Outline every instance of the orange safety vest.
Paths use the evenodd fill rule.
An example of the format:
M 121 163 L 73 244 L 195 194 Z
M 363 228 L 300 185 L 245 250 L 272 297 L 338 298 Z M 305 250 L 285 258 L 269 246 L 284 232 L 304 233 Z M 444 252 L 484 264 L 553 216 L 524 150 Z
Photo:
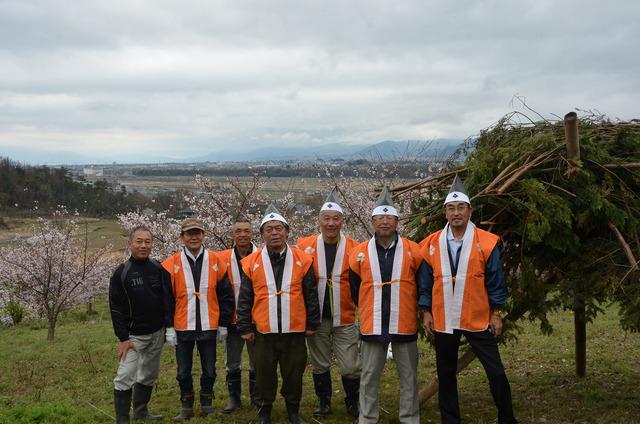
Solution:
M 470 220 L 463 236 L 462 248 L 459 257 L 456 275 L 452 275 L 449 258 L 447 237 L 448 223 L 444 229 L 430 235 L 420 243 L 422 247 L 422 255 L 433 270 L 432 309 L 435 330 L 440 332 L 451 333 L 456 329 L 471 331 L 483 331 L 488 328 L 490 317 L 490 306 L 485 281 L 486 260 L 489 258 L 499 239 L 497 235 L 479 229 Z
M 333 270 L 328 274 L 326 267 L 326 262 L 323 239 L 321 234 L 299 239 L 297 243 L 298 247 L 308 254 L 313 256 L 313 264 L 315 275 L 317 279 L 318 293 L 320 308 L 320 314 L 322 317 L 326 287 L 329 286 L 332 292 L 333 304 L 339 306 L 338 308 L 334 307 L 333 314 L 333 327 L 349 325 L 355 323 L 355 305 L 352 299 L 349 282 L 349 252 L 357 245 L 356 241 L 341 234 L 337 247 Z
M 183 249 L 165 260 L 161 265 L 170 273 L 173 295 L 175 300 L 174 327 L 176 331 L 191 331 L 196 330 L 196 302 L 199 302 L 200 310 L 200 323 L 202 331 L 217 330 L 220 313 L 216 289 L 218 281 L 223 278 L 227 270 L 226 263 L 215 253 L 204 249 L 202 267 L 198 292 L 196 292 L 193 277 L 187 257 Z
M 351 269 L 360 276 L 361 282 L 359 292 L 359 310 L 360 330 L 363 335 L 381 335 L 382 329 L 382 286 L 391 285 L 389 328 L 389 334 L 406 335 L 415 334 L 417 330 L 417 315 L 418 299 L 415 275 L 423 259 L 417 244 L 405 238 L 398 238 L 395 251 L 391 281 L 382 282 L 377 254 L 375 236 L 368 241 L 360 244 L 353 249 L 349 259 Z
M 237 262 L 235 252 L 233 248 L 218 252 L 217 253 L 222 261 L 226 263 L 227 271 L 227 275 L 232 287 L 234 293 L 235 305 L 234 311 L 231 322 L 232 324 L 236 324 L 236 316 L 235 309 L 237 309 L 241 280 L 240 269 Z M 251 244 L 251 249 L 249 254 L 257 249 L 255 245 Z
M 257 331 L 263 334 L 270 333 L 281 333 L 304 332 L 306 328 L 306 311 L 302 289 L 303 279 L 312 265 L 312 257 L 297 248 L 287 246 L 281 289 L 277 290 L 276 283 L 266 247 L 259 249 L 241 260 L 243 271 L 252 283 L 254 295 L 254 302 L 252 310 L 252 319 L 256 326 Z M 281 317 L 278 316 L 278 297 L 281 301 Z M 281 331 L 279 331 L 278 323 L 280 317 Z

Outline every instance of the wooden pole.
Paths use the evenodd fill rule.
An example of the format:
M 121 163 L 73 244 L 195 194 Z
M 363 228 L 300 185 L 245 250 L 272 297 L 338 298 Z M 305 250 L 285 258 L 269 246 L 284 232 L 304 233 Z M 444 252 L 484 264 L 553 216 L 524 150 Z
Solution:
M 575 350 L 576 372 L 577 377 L 585 377 L 586 373 L 586 313 L 584 300 L 582 294 L 582 289 L 578 282 L 574 282 L 574 303 L 573 307 L 574 319 L 574 334 Z M 570 175 L 579 169 L 580 153 L 578 130 L 578 118 L 576 112 L 569 112 L 564 117 L 564 123 L 567 158 L 569 164 L 568 173 Z
M 569 112 L 564 117 L 565 138 L 566 140 L 567 158 L 569 162 L 569 170 L 570 172 L 579 167 L 577 163 L 580 159 L 580 150 L 578 134 L 578 120 L 576 112 Z

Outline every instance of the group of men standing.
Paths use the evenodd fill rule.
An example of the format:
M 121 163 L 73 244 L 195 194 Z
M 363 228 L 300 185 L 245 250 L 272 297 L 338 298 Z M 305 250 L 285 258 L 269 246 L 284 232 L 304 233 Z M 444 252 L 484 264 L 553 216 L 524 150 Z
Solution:
M 177 377 L 180 388 L 181 411 L 173 420 L 187 420 L 194 416 L 194 391 L 191 372 L 194 346 L 199 351 L 202 368 L 200 383 L 201 414 L 211 416 L 216 356 L 216 338 L 226 332 L 226 381 L 230 400 L 221 412 L 229 414 L 241 407 L 241 369 L 243 348 L 246 343 L 249 357 L 249 391 L 261 424 L 271 423 L 271 413 L 277 390 L 279 366 L 288 419 L 292 423 L 305 423 L 298 413 L 302 395 L 302 381 L 309 349 L 318 404 L 313 414 L 320 417 L 331 414 L 332 381 L 330 371 L 334 357 L 341 375 L 346 412 L 361 423 L 376 423 L 379 419 L 379 387 L 389 344 L 396 364 L 400 391 L 399 420 L 403 423 L 419 423 L 417 330 L 420 316 L 435 342 L 441 419 L 443 423 L 460 423 L 456 378 L 457 352 L 462 333 L 486 369 L 500 423 L 517 423 L 512 411 L 511 392 L 495 341 L 502 328 L 500 312 L 506 301 L 506 291 L 497 244 L 499 237 L 475 227 L 471 220 L 471 204 L 457 176 L 443 207 L 448 224 L 418 244 L 400 236 L 397 231 L 399 215 L 385 186 L 370 216 L 375 236 L 361 244 L 343 234 L 343 210 L 332 191 L 318 213 L 319 234 L 298 239 L 296 245 L 289 246 L 289 223 L 272 205 L 268 208 L 259 228 L 263 247 L 253 246 L 251 223 L 240 220 L 232 226 L 233 249 L 215 253 L 204 249 L 205 227 L 199 220 L 189 218 L 182 223 L 181 239 L 185 247 L 160 264 L 150 258 L 152 234 L 145 226 L 132 229 L 129 240 L 131 258 L 115 270 L 110 283 L 110 302 L 115 332 L 120 341 L 118 349 L 119 368 L 113 385 L 117 423 L 128 423 L 133 398 L 134 419 L 162 420 L 147 410 L 153 384 L 157 377 L 163 339 L 176 349 Z

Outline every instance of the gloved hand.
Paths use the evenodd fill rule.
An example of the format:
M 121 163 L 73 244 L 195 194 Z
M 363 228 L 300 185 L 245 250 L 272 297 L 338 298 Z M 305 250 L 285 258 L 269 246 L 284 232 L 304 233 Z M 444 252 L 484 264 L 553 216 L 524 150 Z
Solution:
M 227 337 L 228 331 L 226 327 L 220 327 L 218 328 L 217 337 L 217 341 L 219 342 L 223 342 L 225 341 Z
M 168 345 L 174 349 L 177 345 L 177 335 L 175 329 L 171 327 L 165 329 L 165 340 Z

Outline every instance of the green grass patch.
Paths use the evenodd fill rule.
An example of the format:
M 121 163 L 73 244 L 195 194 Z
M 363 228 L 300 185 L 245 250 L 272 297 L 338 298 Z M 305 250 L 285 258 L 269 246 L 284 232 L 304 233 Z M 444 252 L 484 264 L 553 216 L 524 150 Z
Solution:
M 640 335 L 625 333 L 618 328 L 617 309 L 610 308 L 588 327 L 588 359 L 587 378 L 575 378 L 573 356 L 573 319 L 570 313 L 560 312 L 551 317 L 555 332 L 549 336 L 541 335 L 536 325 L 522 322 L 523 331 L 518 340 L 500 349 L 511 383 L 516 413 L 521 423 L 590 423 L 640 423 L 640 404 L 638 386 L 640 379 Z M 32 322 L 0 329 L 0 423 L 110 423 L 113 413 L 112 382 L 116 369 L 116 339 L 113 333 L 106 303 L 103 299 L 96 306 L 96 314 L 84 318 L 79 312 L 67 314 L 56 331 L 56 339 L 52 342 L 46 342 L 46 326 L 39 326 Z M 459 377 L 460 405 L 464 423 L 495 423 L 496 415 L 484 372 L 479 363 L 475 360 Z M 165 346 L 162 356 L 161 374 L 152 399 L 151 410 L 169 417 L 179 411 L 179 391 L 176 379 L 175 351 Z M 398 423 L 398 380 L 393 362 L 388 362 L 380 389 L 381 423 Z M 248 423 L 256 419 L 255 411 L 248 406 L 248 372 L 243 371 L 243 409 L 238 413 L 213 419 L 196 418 L 190 422 Z M 339 373 L 334 366 L 332 370 L 333 384 L 333 414 L 321 422 L 340 424 L 350 422 L 345 412 Z M 426 342 L 420 342 L 419 382 L 423 386 L 435 376 L 435 361 L 433 349 Z M 219 345 L 214 405 L 219 411 L 226 403 L 224 349 Z M 301 412 L 308 422 L 313 422 L 311 415 L 316 403 L 310 369 L 304 375 L 304 388 Z M 421 407 L 421 423 L 440 423 L 435 396 Z M 273 414 L 274 422 L 287 422 L 283 399 L 278 395 Z M 194 359 L 194 381 L 197 388 L 199 374 L 199 359 Z
M 0 412 L 0 423 L 25 424 L 39 423 L 40 424 L 58 424 L 62 423 L 71 424 L 84 424 L 92 421 L 93 417 L 85 413 L 72 405 L 66 404 L 44 404 L 28 406 L 16 407 Z

